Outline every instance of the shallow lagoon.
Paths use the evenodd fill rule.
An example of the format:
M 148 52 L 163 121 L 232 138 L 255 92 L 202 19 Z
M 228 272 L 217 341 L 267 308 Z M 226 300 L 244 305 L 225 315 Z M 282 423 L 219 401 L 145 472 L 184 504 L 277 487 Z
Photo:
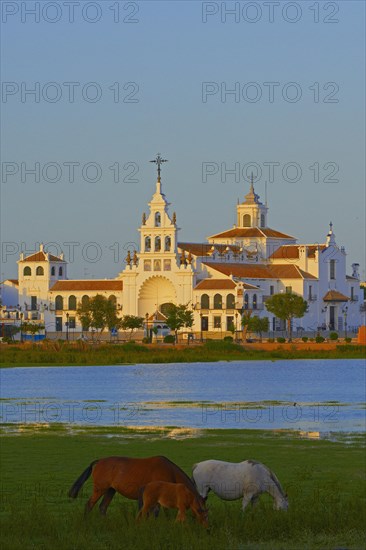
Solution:
M 304 360 L 162 364 L 83 367 L 41 367 L 11 368 L 1 370 L 1 422 L 24 424 L 39 423 L 50 424 L 55 422 L 78 425 L 131 426 L 173 426 L 197 428 L 290 429 L 324 433 L 333 432 L 356 432 L 365 430 L 365 360 L 344 360 Z

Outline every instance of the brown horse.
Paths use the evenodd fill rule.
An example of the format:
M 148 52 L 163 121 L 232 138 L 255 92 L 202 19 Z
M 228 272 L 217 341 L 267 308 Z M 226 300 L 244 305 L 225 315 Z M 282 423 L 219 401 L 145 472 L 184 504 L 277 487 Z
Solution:
M 92 462 L 75 482 L 69 491 L 69 497 L 76 498 L 82 486 L 92 473 L 94 483 L 93 492 L 86 505 L 85 512 L 90 512 L 101 496 L 103 498 L 99 508 L 101 513 L 105 514 L 109 505 L 115 494 L 117 492 L 130 499 L 139 500 L 139 508 L 141 508 L 141 489 L 152 481 L 165 481 L 173 483 L 181 483 L 192 492 L 204 509 L 204 501 L 197 491 L 195 484 L 184 471 L 180 469 L 177 465 L 164 456 L 156 456 L 147 458 L 113 457 L 103 458 Z
M 186 511 L 190 508 L 198 521 L 206 528 L 208 528 L 208 510 L 202 506 L 202 500 L 185 485 L 181 483 L 173 483 L 162 481 L 152 481 L 143 488 L 141 497 L 143 505 L 138 514 L 137 519 L 148 516 L 151 511 L 155 509 L 158 504 L 166 508 L 174 508 L 179 510 L 175 521 L 184 522 L 186 518 Z

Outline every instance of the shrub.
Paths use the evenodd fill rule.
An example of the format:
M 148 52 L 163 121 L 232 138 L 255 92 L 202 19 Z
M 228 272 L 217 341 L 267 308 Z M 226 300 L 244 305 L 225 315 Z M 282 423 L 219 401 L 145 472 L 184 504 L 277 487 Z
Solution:
M 275 339 L 274 341 L 274 338 L 268 338 L 268 343 L 274 343 Z
M 277 339 L 276 339 L 278 343 L 285 343 L 286 341 L 287 340 L 283 337 L 277 337 Z
M 329 339 L 333 341 L 338 340 L 338 333 L 334 332 L 330 332 L 329 337 Z
M 163 343 L 175 343 L 175 336 L 170 334 L 165 336 L 163 341 L 165 342 Z
M 226 342 L 233 342 L 233 337 L 231 336 L 226 336 L 222 339 Z
M 146 344 L 150 343 L 150 339 L 146 337 L 143 337 L 142 339 L 142 343 Z
M 352 338 L 348 337 L 344 339 L 346 343 L 351 343 L 352 342 Z
M 322 336 L 318 336 L 315 338 L 315 342 L 317 343 L 321 343 L 325 341 L 325 338 Z
M 309 340 L 310 342 L 314 342 L 314 338 L 310 338 Z
M 308 341 L 308 337 L 307 336 L 303 336 L 302 339 L 303 342 L 307 342 Z

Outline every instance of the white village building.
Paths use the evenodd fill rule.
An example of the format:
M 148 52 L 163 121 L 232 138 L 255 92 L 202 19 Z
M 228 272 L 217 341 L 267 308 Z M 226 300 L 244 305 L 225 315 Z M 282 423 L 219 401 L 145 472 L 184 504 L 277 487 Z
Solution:
M 352 275 L 346 275 L 346 249 L 337 245 L 332 223 L 323 244 L 298 244 L 295 237 L 268 227 L 268 208 L 255 192 L 252 179 L 249 192 L 236 207 L 236 225 L 209 237 L 205 243 L 178 242 L 178 227 L 175 213 L 169 215 L 169 204 L 162 190 L 160 165 L 162 160 L 159 155 L 156 161 L 158 168 L 156 188 L 149 205 L 148 214 L 143 214 L 140 228 L 140 248 L 128 252 L 124 269 L 113 279 L 74 280 L 68 278 L 67 263 L 63 256 L 50 255 L 41 244 L 39 251 L 27 256 L 21 255 L 18 264 L 18 278 L 5 281 L 1 284 L 2 300 L 2 325 L 30 320 L 44 324 L 48 335 L 56 337 L 71 331 L 75 338 L 83 329 L 76 315 L 77 305 L 100 293 L 116 303 L 120 315 L 136 315 L 146 319 L 146 330 L 157 325 L 160 334 L 168 333 L 164 315 L 169 304 L 189 304 L 194 312 L 193 332 L 202 337 L 223 337 L 233 327 L 240 331 L 242 313 L 249 308 L 257 316 L 268 316 L 270 323 L 270 331 L 282 331 L 285 323 L 266 311 L 265 304 L 269 296 L 283 292 L 292 292 L 301 295 L 308 303 L 308 310 L 304 317 L 294 320 L 293 330 L 299 334 L 321 330 L 356 331 L 360 325 L 365 324 L 365 309 L 357 264 L 352 264 Z

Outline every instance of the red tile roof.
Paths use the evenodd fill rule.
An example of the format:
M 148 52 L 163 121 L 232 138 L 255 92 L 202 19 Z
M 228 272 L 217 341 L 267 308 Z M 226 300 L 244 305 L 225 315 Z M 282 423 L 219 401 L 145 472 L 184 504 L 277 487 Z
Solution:
M 292 239 L 296 238 L 275 230 L 268 228 L 261 228 L 255 227 L 253 228 L 234 228 L 225 231 L 221 233 L 210 236 L 209 239 L 222 238 L 235 238 L 233 237 L 241 238 L 250 237 L 271 238 Z
M 315 258 L 315 253 L 318 247 L 321 251 L 326 248 L 326 245 L 283 245 L 276 250 L 270 257 L 272 259 L 299 259 L 299 250 L 300 246 L 307 246 L 307 258 Z
M 37 262 L 48 261 L 47 255 L 42 251 L 40 251 L 27 257 L 24 257 L 24 259 L 19 261 L 33 262 Z M 59 257 L 53 255 L 48 253 L 49 261 L 64 262 L 65 264 L 65 261 Z
M 327 292 L 323 298 L 323 301 L 330 302 L 342 302 L 349 301 L 349 298 L 343 294 L 335 290 L 331 290 Z
M 18 286 L 19 284 L 19 283 L 18 279 L 8 279 L 5 281 L 3 282 L 10 282 L 15 285 Z
M 149 316 L 148 319 L 150 321 L 157 321 L 164 322 L 168 319 L 167 318 L 162 312 L 158 311 L 156 311 L 156 312 Z
M 282 279 L 305 278 L 316 279 L 316 277 L 298 268 L 297 266 L 289 264 L 272 265 L 248 264 L 225 263 L 203 262 L 207 266 L 226 275 L 232 275 L 232 277 L 262 279 Z
M 224 289 L 234 289 L 236 288 L 236 284 L 230 279 L 207 279 L 199 282 L 194 289 L 195 290 L 203 290 Z
M 123 282 L 119 280 L 64 280 L 60 281 L 57 281 L 49 291 L 71 291 L 69 290 L 78 291 L 122 291 L 123 287 Z

